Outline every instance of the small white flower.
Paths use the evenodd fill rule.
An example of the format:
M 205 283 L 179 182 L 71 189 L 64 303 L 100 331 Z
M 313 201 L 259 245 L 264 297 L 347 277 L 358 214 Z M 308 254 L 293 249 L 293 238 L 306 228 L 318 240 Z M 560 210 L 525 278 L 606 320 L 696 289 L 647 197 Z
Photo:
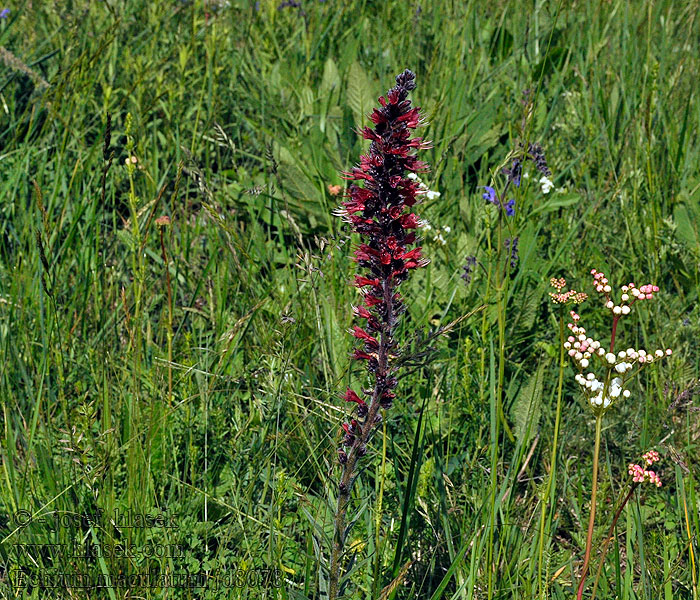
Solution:
M 585 358 L 583 358 L 580 362 L 581 367 L 583 368 L 587 368 L 589 365 L 589 360 Z
M 420 181 L 420 180 L 416 173 L 411 172 L 406 175 L 407 177 L 408 178 L 415 181 Z
M 620 315 L 622 312 L 621 307 L 619 306 L 614 306 L 612 310 L 615 315 Z
M 614 354 L 612 353 L 607 353 L 605 356 L 606 361 L 610 364 L 614 364 L 616 362 L 616 358 Z
M 444 226 L 443 229 L 446 232 L 444 233 L 449 233 L 451 232 L 451 228 L 448 226 Z
M 430 190 L 426 192 L 426 196 L 428 200 L 433 200 L 441 196 L 440 192 Z
M 545 176 L 544 176 L 538 181 L 541 185 L 542 192 L 545 194 L 548 194 L 554 186 L 554 185 L 550 179 L 549 179 Z
M 629 314 L 631 309 L 630 308 L 628 305 L 625 305 L 621 307 L 621 311 L 623 315 L 625 315 Z
M 631 394 L 629 390 L 624 390 L 622 393 L 623 397 L 625 398 L 629 398 Z

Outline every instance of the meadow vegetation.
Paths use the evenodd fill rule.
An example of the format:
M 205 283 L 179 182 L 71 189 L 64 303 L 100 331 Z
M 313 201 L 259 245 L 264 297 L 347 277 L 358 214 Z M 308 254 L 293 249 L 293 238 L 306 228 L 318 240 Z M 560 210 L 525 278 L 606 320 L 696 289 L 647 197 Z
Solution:
M 575 364 L 560 352 L 569 309 L 551 302 L 551 277 L 590 296 L 575 308 L 589 331 L 609 340 L 610 317 L 591 285 L 591 268 L 604 271 L 617 289 L 628 281 L 659 286 L 653 301 L 636 306 L 617 331 L 619 348 L 673 349 L 673 354 L 639 374 L 602 422 L 593 549 L 584 596 L 623 600 L 698 599 L 700 407 L 700 229 L 700 26 L 696 1 L 464 1 L 104 1 L 10 3 L 0 26 L 0 597 L 14 597 L 10 578 L 21 566 L 40 571 L 199 573 L 222 585 L 199 589 L 59 587 L 67 598 L 325 598 L 340 473 L 337 451 L 351 407 L 340 398 L 349 386 L 367 385 L 364 370 L 351 363 L 355 264 L 351 258 L 358 239 L 332 214 L 349 182 L 342 177 L 368 148 L 356 131 L 405 67 L 417 74 L 411 98 L 428 122 L 417 133 L 433 144 L 419 155 L 432 169 L 419 176 L 432 193 L 420 205 L 422 253 L 432 261 L 401 285 L 406 311 L 395 335 L 404 347 L 396 399 L 369 443 L 352 493 L 344 558 L 346 598 L 456 600 L 575 597 L 586 549 L 596 419 L 575 377 Z M 504 169 L 530 144 L 540 144 L 551 172 L 547 185 L 533 160 L 524 163 L 521 182 L 496 206 L 484 186 L 503 192 Z M 656 450 L 662 487 L 639 485 L 613 524 L 615 509 L 633 483 L 627 466 Z M 29 586 L 25 598 L 55 598 L 58 591 Z M 163 522 L 133 522 L 146 515 L 161 515 Z M 596 576 L 604 544 L 608 557 Z

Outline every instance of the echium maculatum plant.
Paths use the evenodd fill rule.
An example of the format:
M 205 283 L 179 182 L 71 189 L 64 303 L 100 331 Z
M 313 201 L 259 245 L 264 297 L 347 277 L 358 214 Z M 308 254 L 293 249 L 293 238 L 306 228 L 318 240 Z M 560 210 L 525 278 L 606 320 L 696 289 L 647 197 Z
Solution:
M 396 77 L 396 84 L 370 115 L 374 128 L 365 127 L 360 134 L 371 142 L 368 151 L 345 177 L 362 183 L 349 185 L 345 202 L 334 213 L 344 219 L 361 238 L 353 257 L 363 271 L 354 277 L 353 284 L 359 288 L 363 302 L 352 310 L 362 325 L 355 325 L 350 331 L 359 342 L 352 355 L 353 359 L 366 362 L 371 386 L 358 392 L 348 388 L 343 399 L 356 404 L 356 416 L 342 425 L 342 447 L 337 451 L 342 470 L 338 487 L 339 498 L 335 522 L 335 536 L 331 559 L 329 600 L 337 598 L 340 573 L 340 561 L 345 541 L 345 517 L 358 459 L 366 454 L 366 446 L 373 430 L 382 419 L 379 409 L 391 408 L 397 384 L 396 360 L 400 352 L 393 335 L 405 307 L 397 289 L 413 269 L 425 266 L 429 261 L 421 256 L 421 247 L 414 247 L 419 220 L 412 210 L 424 192 L 408 174 L 427 170 L 427 165 L 416 157 L 416 150 L 430 147 L 421 137 L 411 137 L 411 131 L 423 124 L 418 107 L 412 107 L 408 95 L 415 87 L 415 74 L 408 69 Z

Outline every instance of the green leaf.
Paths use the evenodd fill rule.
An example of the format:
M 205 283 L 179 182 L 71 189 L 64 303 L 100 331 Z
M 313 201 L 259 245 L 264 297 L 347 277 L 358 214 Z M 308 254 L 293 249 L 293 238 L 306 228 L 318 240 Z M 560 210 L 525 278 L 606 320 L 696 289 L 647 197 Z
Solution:
M 513 407 L 513 415 L 515 424 L 514 429 L 516 438 L 522 445 L 526 445 L 531 439 L 538 425 L 541 413 L 542 390 L 543 386 L 543 373 L 546 361 L 541 361 L 535 373 L 530 377 L 518 396 L 515 400 Z
M 576 204 L 580 201 L 580 197 L 577 194 L 567 193 L 558 194 L 553 198 L 544 203 L 532 210 L 530 216 L 540 213 L 545 213 L 550 212 L 559 208 L 567 207 Z
M 692 248 L 697 249 L 700 245 L 700 237 L 698 231 L 698 218 L 700 218 L 694 207 L 682 203 L 675 206 L 673 216 L 677 227 L 676 232 L 678 239 Z
M 364 124 L 366 116 L 370 111 L 374 102 L 374 89 L 371 85 L 365 72 L 357 62 L 353 62 L 350 67 L 348 74 L 347 101 L 352 111 L 356 129 L 361 128 Z

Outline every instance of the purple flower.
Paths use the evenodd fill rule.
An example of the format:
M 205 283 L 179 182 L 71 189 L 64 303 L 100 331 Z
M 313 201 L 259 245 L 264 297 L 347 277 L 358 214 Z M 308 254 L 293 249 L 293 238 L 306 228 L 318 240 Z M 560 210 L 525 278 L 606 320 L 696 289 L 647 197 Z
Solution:
M 516 158 L 513 161 L 511 168 L 505 167 L 502 170 L 502 172 L 515 187 L 519 187 L 521 182 L 522 168 L 522 164 L 521 160 Z
M 504 205 L 499 198 L 494 188 L 489 186 L 482 186 L 485 191 L 482 195 L 482 198 L 486 200 L 496 206 L 500 209 L 505 211 L 507 216 L 513 216 L 515 213 L 515 200 L 511 199 Z
M 533 144 L 529 144 L 528 153 L 528 158 L 534 162 L 536 167 L 543 175 L 548 177 L 551 176 L 551 171 L 548 166 L 543 148 L 540 144 L 535 143 Z
M 10 10 L 11 9 L 5 8 L 0 11 L 0 19 L 5 19 L 9 16 Z
M 477 261 L 475 256 L 468 256 L 466 259 L 466 263 L 463 267 L 464 272 L 461 277 L 467 285 L 471 282 L 473 272 Z
M 482 196 L 482 198 L 488 201 L 497 206 L 500 204 L 497 198 L 496 192 L 494 188 L 489 186 L 482 186 L 485 191 Z

